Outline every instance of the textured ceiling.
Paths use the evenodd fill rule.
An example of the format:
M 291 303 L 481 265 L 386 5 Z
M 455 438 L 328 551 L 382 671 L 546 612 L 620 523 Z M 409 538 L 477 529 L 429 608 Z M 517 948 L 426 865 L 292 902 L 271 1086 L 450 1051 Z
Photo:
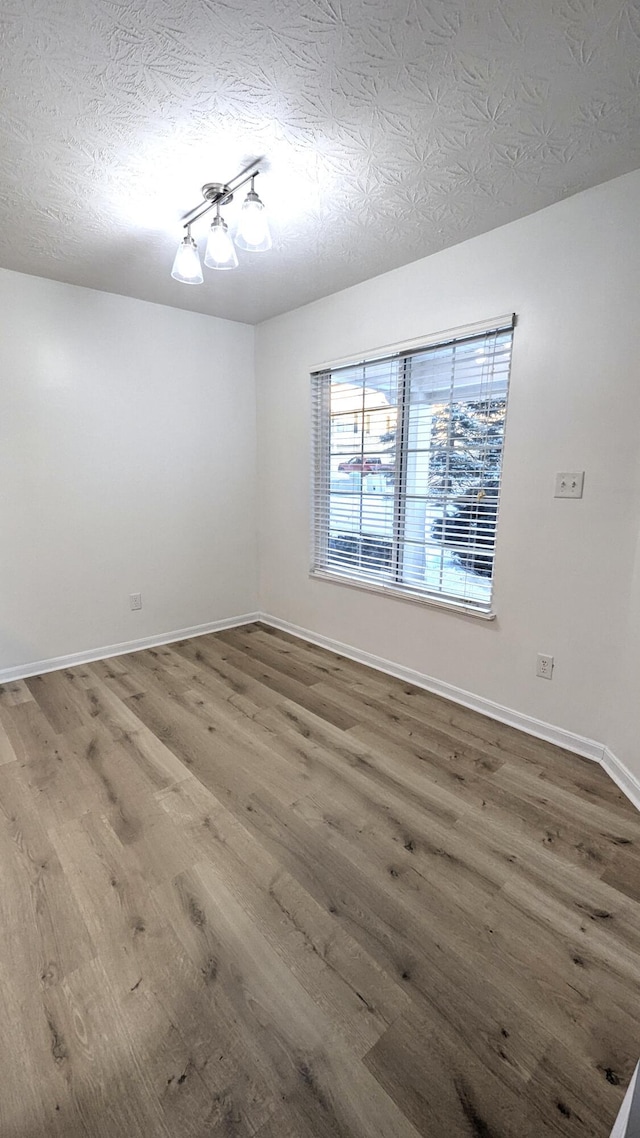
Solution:
M 640 0 L 3 0 L 0 147 L 0 262 L 4 267 L 240 320 L 258 321 L 525 215 L 565 196 L 640 166 Z M 169 277 L 183 213 L 199 201 L 202 182 L 230 179 L 249 159 L 264 156 L 266 169 L 257 186 L 273 217 L 274 249 L 270 254 L 244 254 L 235 273 L 205 272 L 205 285 L 184 287 Z M 206 233 L 206 219 L 194 236 Z

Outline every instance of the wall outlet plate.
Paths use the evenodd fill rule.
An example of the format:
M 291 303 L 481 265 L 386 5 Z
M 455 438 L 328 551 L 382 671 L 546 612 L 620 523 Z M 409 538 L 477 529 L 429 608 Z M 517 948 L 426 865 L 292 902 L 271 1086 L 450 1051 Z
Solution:
M 141 593 L 132 593 L 129 598 L 130 600 L 130 609 L 133 611 L 139 611 L 142 607 L 142 602 Z
M 543 678 L 550 680 L 552 679 L 554 663 L 554 657 L 547 654 L 538 654 L 537 656 L 536 673 L 536 677 Z
M 582 498 L 583 494 L 584 480 L 584 471 L 580 472 L 562 472 L 556 474 L 554 496 L 557 498 Z

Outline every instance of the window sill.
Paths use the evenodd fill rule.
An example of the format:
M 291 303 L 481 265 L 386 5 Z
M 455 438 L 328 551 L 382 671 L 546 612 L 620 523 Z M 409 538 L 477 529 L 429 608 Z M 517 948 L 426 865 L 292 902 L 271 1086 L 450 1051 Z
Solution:
M 392 599 L 404 601 L 486 621 L 492 621 L 496 619 L 496 612 L 482 610 L 472 605 L 467 605 L 463 603 L 414 593 L 397 587 L 375 584 L 371 582 L 357 580 L 348 576 L 321 570 L 312 570 L 309 574 L 310 578 L 340 585 L 388 597 Z

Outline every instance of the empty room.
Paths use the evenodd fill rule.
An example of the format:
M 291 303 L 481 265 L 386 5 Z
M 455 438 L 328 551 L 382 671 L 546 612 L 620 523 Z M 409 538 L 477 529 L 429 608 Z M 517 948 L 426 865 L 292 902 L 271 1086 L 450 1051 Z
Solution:
M 2 0 L 0 28 L 0 1057 L 0 1138 L 639 1138 L 640 1107 L 640 8 L 635 0 Z

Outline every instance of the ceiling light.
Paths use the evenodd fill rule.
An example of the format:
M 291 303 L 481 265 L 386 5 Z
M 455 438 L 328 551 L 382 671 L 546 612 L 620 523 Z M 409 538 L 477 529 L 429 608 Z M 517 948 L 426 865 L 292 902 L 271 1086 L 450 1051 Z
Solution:
M 198 284 L 203 282 L 203 274 L 196 243 L 191 236 L 189 226 L 187 226 L 187 233 L 178 247 L 171 272 L 171 276 L 182 283 L 191 284 Z
M 221 216 L 218 209 L 217 213 L 212 223 L 207 243 L 205 258 L 205 265 L 212 268 L 222 270 L 232 269 L 238 267 L 238 259 L 230 236 L 228 232 L 228 227 Z
M 231 269 L 237 267 L 238 260 L 228 227 L 220 212 L 221 208 L 232 202 L 234 193 L 242 186 L 250 182 L 251 186 L 242 208 L 235 240 L 237 246 L 245 251 L 259 252 L 268 250 L 272 244 L 265 207 L 254 189 L 254 182 L 260 171 L 254 168 L 239 174 L 229 183 L 207 183 L 202 188 L 203 201 L 182 218 L 186 235 L 179 245 L 171 274 L 173 278 L 183 283 L 202 283 L 203 279 L 196 243 L 191 237 L 191 226 L 211 210 L 215 208 L 216 214 L 211 225 L 204 261 L 206 266 L 216 269 Z
M 254 252 L 268 251 L 272 244 L 265 207 L 254 188 L 254 177 L 251 181 L 251 189 L 243 204 L 237 232 L 235 236 L 235 243 L 241 249 Z

